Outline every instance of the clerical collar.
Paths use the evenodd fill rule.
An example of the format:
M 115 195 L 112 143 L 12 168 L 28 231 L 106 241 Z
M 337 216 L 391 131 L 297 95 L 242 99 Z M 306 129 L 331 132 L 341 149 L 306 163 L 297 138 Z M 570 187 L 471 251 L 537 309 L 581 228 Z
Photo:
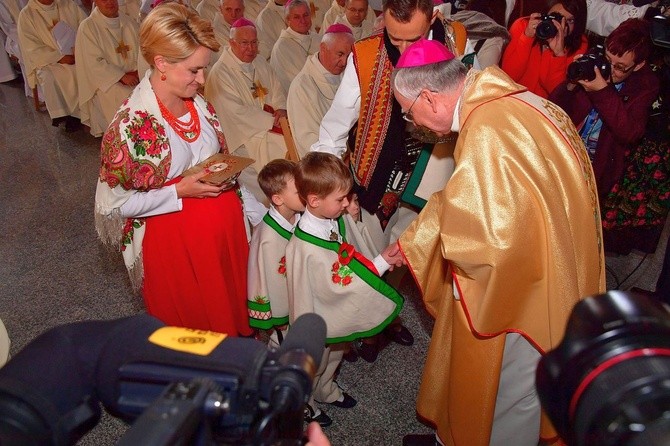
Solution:
M 245 72 L 246 73 L 250 73 L 254 71 L 255 69 L 252 62 L 249 63 L 241 61 L 233 52 L 231 47 L 229 46 L 227 49 L 230 54 L 235 62 L 240 66 L 241 70 Z
M 289 27 L 286 28 L 287 33 L 291 34 L 294 37 L 298 38 L 302 40 L 311 39 L 312 37 L 310 33 L 306 34 L 302 34 L 295 31 Z
M 57 1 L 55 0 L 54 1 L 53 3 L 49 5 L 45 5 L 36 0 L 34 2 L 38 7 L 40 9 L 47 12 L 50 12 L 58 9 Z
M 333 219 L 326 219 L 317 217 L 310 213 L 309 210 L 305 210 L 298 224 L 301 229 L 309 234 L 327 241 L 329 240 L 342 242 L 342 238 L 339 232 L 337 221 Z M 330 240 L 334 233 L 336 240 Z
M 270 205 L 269 214 L 282 228 L 292 233 L 295 227 L 298 223 L 300 219 L 301 215 L 299 213 L 295 215 L 295 223 L 291 224 L 274 206 L 275 205 Z
M 463 98 L 466 91 L 475 79 L 475 74 L 480 72 L 480 70 L 474 69 L 470 69 L 466 75 L 465 81 L 459 97 L 454 110 L 451 132 L 460 132 L 460 110 L 462 106 Z
M 313 56 L 316 57 L 318 62 L 317 64 L 319 73 L 321 74 L 327 83 L 333 85 L 337 85 L 341 82 L 342 74 L 336 75 L 328 71 L 322 63 L 320 59 L 320 52 L 318 52 Z
M 120 16 L 110 18 L 101 13 L 97 7 L 95 7 L 93 13 L 91 14 L 94 14 L 100 18 L 106 25 L 112 28 L 118 29 L 120 26 Z

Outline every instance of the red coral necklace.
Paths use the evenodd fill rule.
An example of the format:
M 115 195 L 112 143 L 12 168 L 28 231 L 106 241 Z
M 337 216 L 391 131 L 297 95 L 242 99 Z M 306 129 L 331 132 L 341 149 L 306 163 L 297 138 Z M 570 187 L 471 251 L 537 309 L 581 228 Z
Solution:
M 187 142 L 191 143 L 195 141 L 199 138 L 201 129 L 200 120 L 194 104 L 194 99 L 189 99 L 183 100 L 190 115 L 190 119 L 186 122 L 181 121 L 172 114 L 156 95 L 156 97 L 160 110 L 163 117 L 177 134 L 181 138 Z

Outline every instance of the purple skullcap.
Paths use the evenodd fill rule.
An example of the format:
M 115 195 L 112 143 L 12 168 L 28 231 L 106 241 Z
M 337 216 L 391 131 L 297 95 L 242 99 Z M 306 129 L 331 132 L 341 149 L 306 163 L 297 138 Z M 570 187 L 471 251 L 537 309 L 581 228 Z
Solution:
M 434 6 L 438 6 L 444 3 L 444 1 L 442 0 L 433 0 L 433 4 Z
M 437 41 L 422 38 L 411 45 L 403 52 L 398 61 L 395 68 L 405 68 L 422 66 L 451 60 L 455 58 L 454 54 L 449 51 L 443 44 Z
M 233 28 L 239 28 L 249 26 L 256 28 L 255 24 L 251 21 L 246 18 L 242 17 L 234 22 L 231 26 L 231 30 Z
M 337 23 L 339 24 L 333 24 L 328 27 L 325 32 L 325 34 L 332 33 L 348 33 L 353 35 L 353 34 L 352 30 L 346 25 L 342 24 Z

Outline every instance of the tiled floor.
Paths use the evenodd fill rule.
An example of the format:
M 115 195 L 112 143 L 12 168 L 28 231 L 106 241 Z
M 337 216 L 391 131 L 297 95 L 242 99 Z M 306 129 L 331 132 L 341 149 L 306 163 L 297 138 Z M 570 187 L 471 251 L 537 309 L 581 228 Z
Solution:
M 0 316 L 6 325 L 12 339 L 12 352 L 16 352 L 43 331 L 63 323 L 92 319 L 109 319 L 131 315 L 143 311 L 141 300 L 132 295 L 120 255 L 106 251 L 98 241 L 93 225 L 93 207 L 100 141 L 83 132 L 68 134 L 51 126 L 48 114 L 34 111 L 32 101 L 24 97 L 21 83 L 0 84 L 0 242 Z M 354 409 L 326 409 L 335 422 L 327 431 L 334 445 L 400 445 L 403 433 L 430 431 L 416 420 L 414 403 L 432 324 L 415 292 L 406 287 L 402 290 L 409 296 L 402 316 L 417 338 L 413 347 L 389 346 L 372 365 L 364 362 L 344 363 L 338 382 L 359 401 Z M 663 255 L 665 241 L 656 253 L 645 258 L 637 254 L 607 259 L 609 269 L 608 282 L 610 288 L 623 281 L 622 289 L 637 286 L 653 289 Z M 80 444 L 101 446 L 114 444 L 126 427 L 121 422 L 107 416 Z

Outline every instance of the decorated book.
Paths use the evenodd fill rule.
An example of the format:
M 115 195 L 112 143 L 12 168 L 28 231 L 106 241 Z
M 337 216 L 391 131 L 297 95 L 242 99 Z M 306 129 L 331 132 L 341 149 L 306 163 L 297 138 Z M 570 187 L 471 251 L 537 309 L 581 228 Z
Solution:
M 227 183 L 232 187 L 235 181 L 243 169 L 252 164 L 254 160 L 250 158 L 242 157 L 221 153 L 217 153 L 183 172 L 181 176 L 187 176 L 199 173 L 204 170 L 208 172 L 200 181 L 209 184 L 220 186 Z

